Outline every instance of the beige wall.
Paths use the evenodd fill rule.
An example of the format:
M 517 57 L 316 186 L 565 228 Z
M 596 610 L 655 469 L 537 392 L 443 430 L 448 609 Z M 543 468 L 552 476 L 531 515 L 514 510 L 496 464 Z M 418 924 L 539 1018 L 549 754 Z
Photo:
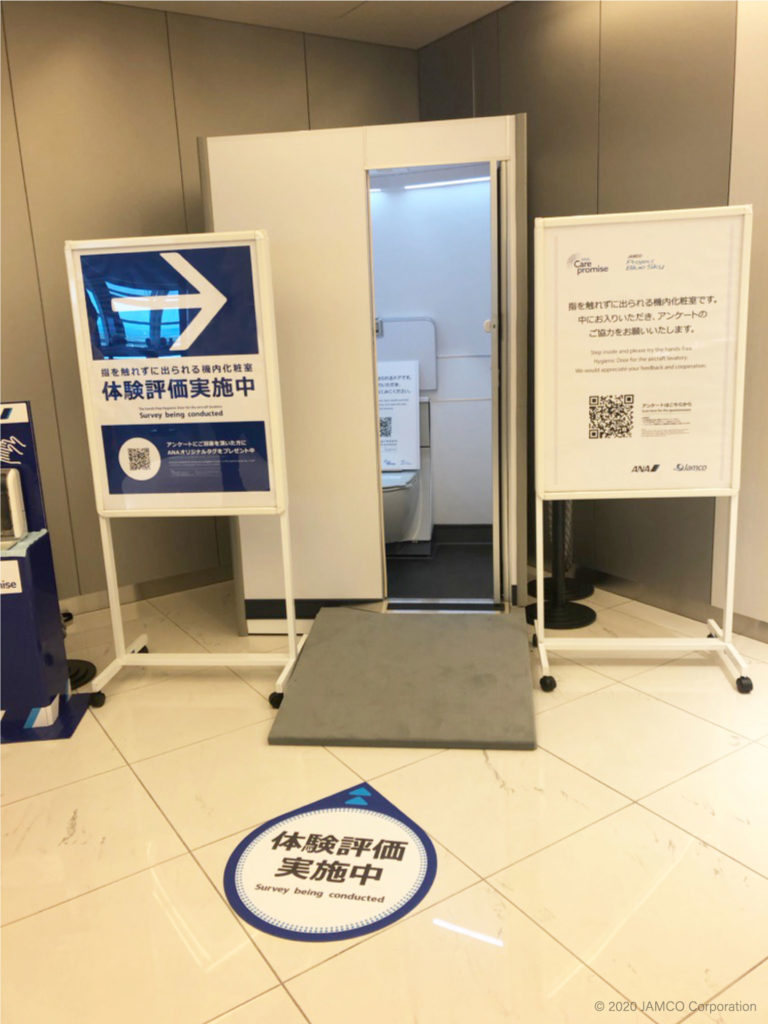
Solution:
M 746 371 L 747 382 L 743 426 L 743 448 L 735 603 L 737 612 L 768 624 L 768 417 L 766 413 L 768 391 L 768 192 L 768 3 L 744 2 L 738 4 L 738 22 L 730 190 L 730 203 L 752 203 L 754 215 Z
M 120 237 L 202 230 L 202 216 L 196 148 L 197 136 L 300 129 L 369 122 L 414 120 L 418 115 L 417 58 L 414 52 L 155 11 L 102 3 L 3 3 L 4 34 L 2 107 L 3 401 L 31 399 L 61 597 L 98 592 L 104 584 L 63 258 L 65 239 Z M 226 543 L 215 519 L 120 520 L 114 529 L 121 583 L 136 583 L 219 567 L 227 560 Z

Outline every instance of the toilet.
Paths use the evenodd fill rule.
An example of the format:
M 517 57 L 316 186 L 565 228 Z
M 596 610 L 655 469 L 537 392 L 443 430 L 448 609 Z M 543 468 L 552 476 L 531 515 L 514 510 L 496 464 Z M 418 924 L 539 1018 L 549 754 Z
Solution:
M 420 468 L 416 470 L 384 471 L 381 475 L 386 544 L 411 541 L 430 541 L 432 534 L 432 497 L 429 399 L 421 396 L 419 406 Z
M 377 330 L 380 355 L 378 362 L 380 423 L 388 422 L 388 434 L 380 438 L 382 471 L 381 478 L 385 541 L 387 545 L 406 542 L 432 541 L 432 496 L 430 434 L 430 400 L 420 390 L 436 388 L 436 339 L 434 323 L 424 317 L 411 320 L 384 321 L 381 333 Z M 392 381 L 399 389 L 393 400 Z M 388 358 L 380 358 L 389 347 Z
M 406 471 L 382 472 L 383 503 L 385 530 L 385 543 L 389 544 L 397 542 L 418 539 L 413 535 L 418 523 L 420 470 L 408 470 Z

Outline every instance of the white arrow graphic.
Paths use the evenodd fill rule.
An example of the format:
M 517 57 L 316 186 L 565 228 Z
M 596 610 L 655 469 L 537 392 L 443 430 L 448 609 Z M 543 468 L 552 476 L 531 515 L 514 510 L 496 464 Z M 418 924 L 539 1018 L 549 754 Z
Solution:
M 197 291 L 196 293 L 164 296 L 143 296 L 116 298 L 111 301 L 112 310 L 116 312 L 132 309 L 170 309 L 197 308 L 201 311 L 188 325 L 170 347 L 170 351 L 183 351 L 189 348 L 226 303 L 226 297 L 216 288 L 177 251 L 158 254 L 190 283 Z

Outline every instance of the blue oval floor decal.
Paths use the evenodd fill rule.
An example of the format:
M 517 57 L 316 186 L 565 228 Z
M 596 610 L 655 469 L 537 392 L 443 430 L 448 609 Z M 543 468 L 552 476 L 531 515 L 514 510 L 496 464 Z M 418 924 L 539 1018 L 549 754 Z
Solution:
M 368 784 L 362 784 L 280 816 L 257 828 L 240 842 L 226 865 L 224 881 L 227 898 L 237 913 L 252 926 L 281 937 L 310 941 L 339 940 L 366 934 L 404 916 L 423 899 L 434 881 L 437 860 L 433 844 L 423 830 Z

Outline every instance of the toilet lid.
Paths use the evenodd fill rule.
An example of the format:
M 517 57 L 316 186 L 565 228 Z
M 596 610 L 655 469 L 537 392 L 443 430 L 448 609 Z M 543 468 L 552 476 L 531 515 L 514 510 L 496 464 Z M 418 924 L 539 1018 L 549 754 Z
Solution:
M 382 473 L 382 486 L 383 490 L 388 491 L 406 488 L 411 485 L 417 474 L 415 470 L 407 471 L 390 471 Z

